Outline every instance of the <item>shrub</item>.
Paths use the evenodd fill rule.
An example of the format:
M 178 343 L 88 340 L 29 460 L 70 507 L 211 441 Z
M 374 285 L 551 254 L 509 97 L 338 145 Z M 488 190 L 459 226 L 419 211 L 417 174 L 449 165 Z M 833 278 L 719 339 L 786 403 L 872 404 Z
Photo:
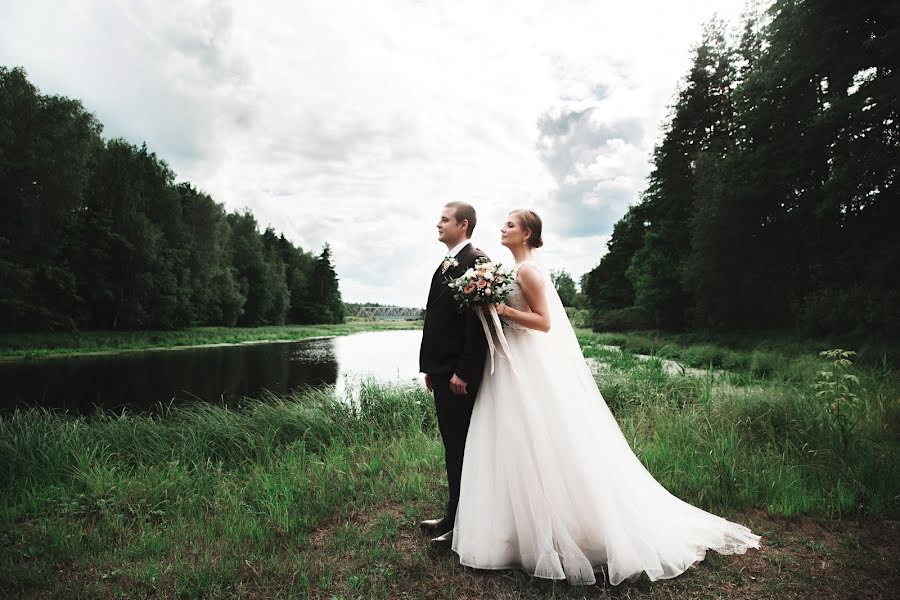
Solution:
M 615 331 L 649 328 L 654 326 L 651 317 L 642 310 L 635 307 L 626 307 L 628 308 L 617 309 L 600 312 L 593 315 L 592 328 L 596 331 L 604 331 L 608 330 Z

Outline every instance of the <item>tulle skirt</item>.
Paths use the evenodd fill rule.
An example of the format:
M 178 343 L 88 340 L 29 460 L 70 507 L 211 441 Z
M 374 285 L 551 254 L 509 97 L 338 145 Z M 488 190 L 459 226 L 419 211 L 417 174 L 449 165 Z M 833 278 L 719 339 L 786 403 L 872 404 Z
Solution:
M 760 537 L 744 527 L 691 505 L 672 495 L 652 477 L 631 449 L 601 395 L 573 335 L 564 341 L 533 330 L 505 329 L 511 357 L 495 357 L 495 371 L 490 374 L 490 359 L 475 403 L 465 449 L 460 496 L 452 544 L 463 565 L 483 569 L 522 569 L 539 578 L 566 579 L 573 584 L 595 584 L 595 572 L 605 568 L 612 585 L 645 573 L 653 580 L 675 577 L 705 557 L 708 548 L 723 554 L 743 553 L 750 547 L 758 548 Z

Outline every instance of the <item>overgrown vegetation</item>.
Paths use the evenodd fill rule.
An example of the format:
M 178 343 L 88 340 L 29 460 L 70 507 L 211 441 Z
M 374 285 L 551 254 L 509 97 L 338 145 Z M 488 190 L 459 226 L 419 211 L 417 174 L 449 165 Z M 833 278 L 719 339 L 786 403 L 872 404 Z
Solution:
M 451 559 L 429 553 L 426 539 L 415 532 L 415 522 L 442 505 L 443 456 L 431 396 L 420 387 L 397 387 L 361 382 L 358 405 L 336 397 L 331 390 L 299 390 L 289 396 L 247 400 L 237 411 L 206 404 L 170 406 L 155 414 L 66 416 L 35 409 L 0 418 L 0 588 L 25 596 L 80 595 L 242 597 L 246 596 L 381 597 L 451 597 L 453 593 L 425 576 L 436 569 L 455 585 L 464 580 L 475 597 L 581 597 L 579 589 L 511 574 L 489 573 L 474 577 Z M 630 353 L 607 348 L 603 336 L 581 331 L 585 355 L 597 361 L 598 385 L 636 452 L 661 483 L 687 501 L 738 520 L 810 516 L 842 524 L 841 518 L 896 519 L 899 514 L 900 381 L 895 369 L 846 365 L 846 372 L 859 380 L 847 445 L 828 421 L 828 399 L 816 395 L 815 383 L 832 364 L 818 353 L 784 354 L 776 361 L 763 361 L 751 351 L 733 351 L 741 364 L 768 364 L 767 369 L 668 374 L 659 355 L 642 360 Z M 694 570 L 671 582 L 618 587 L 616 592 L 653 595 L 653 590 L 690 589 L 693 598 L 719 597 L 724 576 L 753 586 L 742 565 L 757 559 L 748 554 L 731 562 L 710 556 L 705 564 L 715 573 Z M 769 595 L 793 585 L 782 565 L 759 593 Z M 771 552 L 785 533 L 766 520 L 763 552 Z

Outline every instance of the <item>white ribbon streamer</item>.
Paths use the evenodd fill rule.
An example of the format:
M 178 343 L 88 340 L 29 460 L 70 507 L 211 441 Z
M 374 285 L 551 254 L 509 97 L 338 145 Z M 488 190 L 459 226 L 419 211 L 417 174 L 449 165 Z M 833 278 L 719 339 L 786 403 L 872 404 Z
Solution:
M 503 332 L 502 325 L 499 319 L 495 304 L 491 304 L 489 310 L 492 318 L 493 328 L 496 332 L 499 343 L 505 353 L 505 355 L 496 350 L 494 343 L 492 332 L 484 315 L 484 311 L 479 308 L 476 311 L 483 327 L 488 344 L 491 360 L 491 374 L 494 374 L 494 355 L 495 351 L 508 360 L 514 373 L 518 374 L 512 361 L 511 354 L 506 337 Z

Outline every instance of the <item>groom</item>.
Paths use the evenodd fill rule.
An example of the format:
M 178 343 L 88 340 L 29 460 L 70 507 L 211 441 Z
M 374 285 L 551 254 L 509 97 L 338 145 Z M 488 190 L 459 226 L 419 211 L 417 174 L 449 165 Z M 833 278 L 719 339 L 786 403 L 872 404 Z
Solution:
M 460 491 L 460 482 L 466 438 L 477 392 L 485 362 L 487 342 L 480 322 L 471 309 L 460 309 L 445 281 L 447 277 L 458 278 L 474 265 L 477 258 L 486 256 L 468 242 L 476 223 L 475 209 L 465 202 L 450 202 L 444 207 L 437 225 L 438 239 L 447 246 L 448 253 L 433 275 L 427 303 L 420 354 L 420 372 L 425 373 L 425 385 L 434 396 L 438 422 L 444 446 L 449 495 L 443 518 L 421 521 L 422 529 L 436 536 L 432 541 L 435 546 L 450 545 Z

